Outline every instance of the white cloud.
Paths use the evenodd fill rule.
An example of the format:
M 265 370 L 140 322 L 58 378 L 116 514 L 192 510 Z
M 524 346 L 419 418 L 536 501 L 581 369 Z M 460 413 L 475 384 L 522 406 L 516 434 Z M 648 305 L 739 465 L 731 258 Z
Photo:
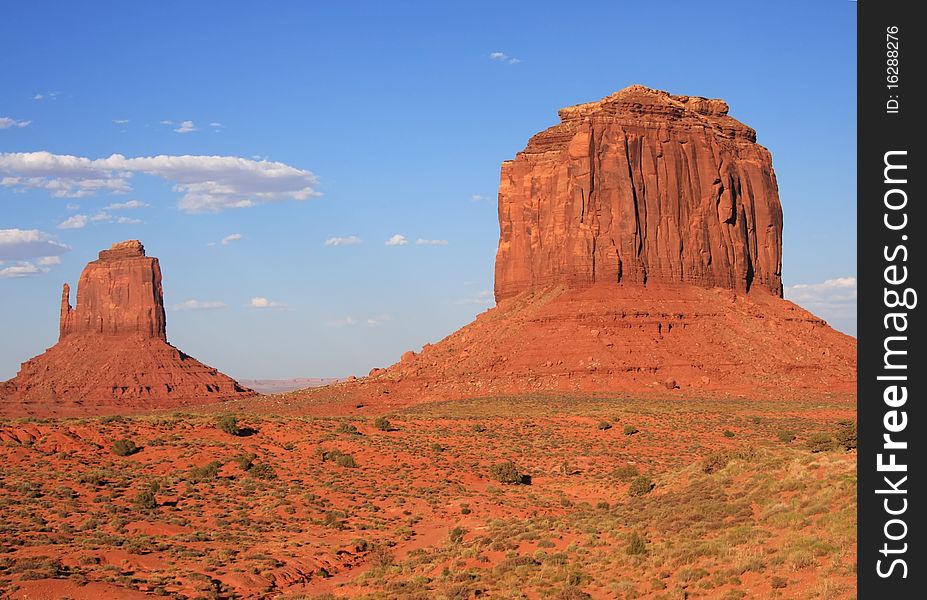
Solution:
M 447 246 L 449 241 L 441 239 L 424 239 L 420 238 L 416 240 L 416 245 Z
M 330 327 L 352 327 L 358 324 L 358 320 L 351 316 L 348 316 L 343 318 L 327 321 L 325 324 Z
M 403 246 L 409 243 L 407 239 L 403 235 L 399 234 L 395 234 L 385 242 L 385 246 Z
M 480 202 L 490 200 L 490 198 L 486 196 L 479 194 L 474 194 L 469 198 L 474 202 Z
M 353 235 L 345 237 L 333 237 L 329 238 L 324 242 L 325 246 L 341 246 L 356 245 L 362 243 L 362 240 L 358 236 Z
M 326 321 L 325 325 L 329 327 L 354 327 L 359 325 L 363 325 L 369 327 L 375 327 L 380 325 L 385 322 L 392 320 L 392 316 L 388 314 L 380 314 L 361 319 L 350 316 Z
M 222 123 L 220 122 L 210 122 L 209 125 L 210 127 L 215 128 L 220 128 L 224 127 Z
M 165 155 L 131 158 L 116 154 L 104 159 L 92 159 L 42 151 L 27 153 L 0 153 L 0 185 L 16 188 L 44 188 L 59 197 L 83 197 L 103 191 L 114 193 L 127 193 L 131 191 L 130 180 L 135 173 L 157 176 L 174 183 L 174 191 L 183 193 L 177 205 L 186 213 L 217 212 L 225 209 L 250 207 L 265 202 L 292 200 L 303 201 L 320 194 L 313 189 L 318 179 L 313 173 L 278 162 L 258 161 L 228 156 L 177 156 Z
M 23 128 L 27 126 L 33 122 L 30 120 L 17 120 L 12 118 L 6 117 L 0 117 L 0 129 L 5 129 L 14 127 L 19 128 Z
M 75 211 L 80 209 L 80 205 L 79 205 L 75 203 L 69 203 L 66 205 L 66 209 L 70 211 Z
M 170 120 L 161 120 L 159 123 L 166 126 L 174 125 L 174 122 Z
M 38 230 L 6 229 L 0 229 L 0 260 L 19 260 L 31 258 L 61 255 L 70 251 L 70 247 L 53 239 L 50 234 Z
M 521 62 L 520 59 L 509 56 L 503 52 L 499 51 L 489 53 L 489 58 L 492 60 L 509 64 L 517 64 Z
M 381 314 L 366 318 L 365 324 L 369 327 L 375 327 L 380 325 L 385 322 L 392 320 L 392 316 L 388 314 Z
M 468 305 L 487 306 L 494 304 L 494 295 L 492 291 L 488 290 L 482 290 L 473 296 L 455 301 L 454 304 Z
M 48 256 L 44 257 L 39 257 L 38 264 L 45 266 L 53 265 L 57 265 L 61 264 L 61 260 L 59 256 Z
M 248 306 L 252 308 L 258 308 L 262 309 L 267 308 L 279 308 L 283 306 L 283 305 L 276 302 L 272 301 L 265 297 L 254 297 L 249 302 Z
M 799 284 L 784 287 L 784 297 L 830 322 L 840 323 L 851 328 L 857 313 L 857 281 L 855 277 L 843 277 L 827 280 L 821 283 L 805 284 Z
M 36 93 L 32 98 L 34 100 L 39 101 L 44 99 L 46 97 L 42 94 L 40 93 Z
M 57 91 L 52 91 L 45 94 L 41 93 L 37 93 L 31 98 L 36 101 L 40 101 L 46 99 L 46 98 L 54 100 L 61 93 Z
M 810 284 L 798 284 L 784 288 L 786 297 L 794 302 L 805 301 L 819 302 L 824 301 L 855 301 L 857 297 L 857 281 L 855 277 L 844 277 L 827 280 L 822 283 Z
M 82 214 L 78 214 L 70 217 L 57 226 L 60 229 L 77 229 L 84 228 L 88 222 L 88 217 Z
M 128 119 L 114 119 L 111 121 L 115 124 L 119 124 L 122 125 L 127 124 L 131 121 Z
M 148 207 L 151 205 L 139 200 L 130 200 L 122 203 L 112 203 L 106 206 L 103 210 L 115 210 L 132 209 Z
M 101 222 L 123 224 L 143 224 L 142 220 L 135 218 L 121 216 L 117 218 L 104 211 L 102 211 L 94 215 L 88 216 L 79 214 L 71 217 L 64 222 L 58 225 L 59 228 L 66 229 L 72 229 L 83 228 L 90 222 Z
M 227 306 L 224 302 L 218 301 L 206 301 L 194 299 L 190 299 L 171 306 L 172 310 L 179 311 L 211 310 L 224 308 Z
M 175 132 L 180 133 L 187 133 L 192 132 L 197 130 L 193 121 L 189 120 L 185 120 L 180 123 L 178 127 L 174 129 Z
M 227 245 L 235 241 L 241 240 L 243 237 L 243 235 L 238 233 L 234 233 L 224 237 L 221 241 L 221 245 Z
M 22 278 L 37 275 L 48 271 L 48 269 L 41 269 L 29 262 L 23 262 L 18 264 L 0 269 L 0 278 Z

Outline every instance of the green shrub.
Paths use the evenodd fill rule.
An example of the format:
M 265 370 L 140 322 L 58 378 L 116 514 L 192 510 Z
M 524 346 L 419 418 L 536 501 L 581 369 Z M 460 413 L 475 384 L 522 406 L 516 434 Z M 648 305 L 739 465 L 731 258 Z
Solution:
M 702 462 L 702 471 L 707 474 L 710 474 L 721 470 L 727 465 L 730 459 L 729 455 L 725 452 L 716 452 L 706 457 Z
M 786 443 L 790 443 L 796 439 L 796 433 L 791 430 L 780 430 L 777 435 L 780 442 Z
M 373 424 L 376 429 L 383 431 L 393 431 L 393 427 L 390 421 L 384 416 L 380 416 L 375 419 Z
M 256 456 L 254 453 L 243 453 L 234 458 L 235 461 L 243 471 L 249 471 L 252 467 L 254 463 Z
M 608 430 L 612 428 L 612 424 L 607 421 L 602 420 L 598 423 L 597 427 L 598 429 L 603 431 Z
M 725 467 L 731 460 L 742 460 L 748 462 L 752 462 L 757 458 L 757 453 L 756 449 L 750 446 L 743 446 L 709 454 L 702 462 L 701 466 L 703 473 L 710 474 L 719 471 Z
M 592 595 L 579 588 L 576 584 L 569 583 L 566 587 L 561 590 L 557 595 L 552 597 L 556 600 L 592 600 Z
M 651 492 L 651 491 L 655 486 L 654 482 L 649 477 L 642 475 L 637 477 L 632 481 L 628 491 L 628 494 L 633 497 L 643 496 Z
M 496 481 L 505 484 L 527 484 L 529 480 L 528 476 L 522 473 L 512 461 L 506 461 L 494 464 L 490 468 L 490 476 Z
M 774 589 L 781 589 L 787 587 L 789 581 L 785 578 L 780 576 L 773 576 L 771 579 L 771 587 Z
M 473 426 L 473 431 L 477 433 L 481 433 L 486 431 L 486 427 L 483 425 L 479 423 L 478 423 Z
M 217 428 L 230 435 L 237 436 L 241 434 L 241 429 L 239 428 L 236 416 L 231 414 L 223 414 L 218 417 L 216 423 Z
M 342 454 L 335 459 L 335 463 L 339 466 L 349 468 L 355 468 L 359 466 L 351 454 Z
M 135 499 L 135 504 L 140 508 L 150 510 L 157 508 L 158 505 L 155 493 L 152 489 L 147 489 L 140 492 Z
M 452 544 L 458 544 L 462 541 L 464 536 L 468 532 L 465 528 L 458 526 L 450 530 L 449 535 L 449 539 Z
M 857 426 L 856 422 L 848 420 L 838 422 L 837 428 L 833 434 L 837 444 L 845 450 L 857 449 Z
M 626 464 L 615 469 L 612 473 L 613 476 L 623 481 L 629 481 L 640 474 L 638 468 L 632 465 Z
M 356 426 L 350 423 L 341 423 L 336 430 L 336 433 L 348 434 L 353 435 L 357 435 L 359 432 Z
M 79 483 L 95 486 L 100 486 L 106 484 L 107 474 L 105 471 L 92 471 L 88 473 L 81 474 L 78 479 Z
M 368 556 L 369 563 L 373 568 L 384 569 L 388 568 L 394 564 L 395 559 L 392 553 L 384 546 L 376 546 L 371 551 Z
M 213 461 L 203 466 L 191 468 L 186 479 L 193 482 L 197 482 L 213 480 L 217 477 L 218 472 L 222 465 L 223 464 L 217 461 Z
M 341 529 L 345 526 L 342 520 L 346 515 L 342 511 L 326 511 L 323 521 L 324 525 L 332 528 Z
M 723 433 L 724 437 L 731 438 L 735 437 L 735 433 L 732 431 L 728 430 L 724 430 Z
M 626 553 L 630 555 L 642 555 L 647 554 L 646 539 L 637 532 L 635 531 L 630 535 L 628 544 L 626 548 Z
M 115 454 L 119 456 L 128 456 L 136 453 L 141 449 L 131 440 L 125 439 L 121 439 L 114 442 L 112 449 Z
M 336 449 L 332 450 L 321 450 L 321 457 L 323 461 L 333 462 L 338 465 L 343 467 L 354 468 L 358 466 L 353 456 Z
M 439 443 L 435 442 L 430 445 L 431 450 L 435 451 L 436 452 L 443 452 L 445 449 L 445 447 Z
M 625 435 L 633 435 L 639 432 L 639 429 L 634 426 L 629 424 L 630 425 L 625 425 L 623 432 Z
M 828 433 L 820 432 L 811 435 L 808 439 L 806 444 L 808 449 L 813 453 L 831 451 L 837 447 L 837 442 Z
M 277 476 L 274 468 L 269 463 L 258 463 L 252 465 L 248 472 L 249 475 L 258 479 L 269 480 L 275 479 Z

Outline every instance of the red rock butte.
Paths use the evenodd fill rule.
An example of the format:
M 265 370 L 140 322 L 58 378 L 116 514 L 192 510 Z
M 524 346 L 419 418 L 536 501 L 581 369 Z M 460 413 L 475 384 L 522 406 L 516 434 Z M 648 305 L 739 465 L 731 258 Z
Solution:
M 678 95 L 634 85 L 598 101 L 559 110 L 560 123 L 532 137 L 523 151 L 502 164 L 498 206 L 500 237 L 495 266 L 495 306 L 472 323 L 419 353 L 408 352 L 393 367 L 373 370 L 368 378 L 335 386 L 347 397 L 375 396 L 390 404 L 527 391 L 642 392 L 800 397 L 818 393 L 854 393 L 856 373 L 855 339 L 831 329 L 823 320 L 781 298 L 782 212 L 770 153 L 757 143 L 754 130 L 729 116 L 723 100 Z
M 181 352 L 167 342 L 161 271 L 157 258 L 147 256 L 140 241 L 131 240 L 115 244 L 86 266 L 79 279 L 76 308 L 71 308 L 69 284 L 64 284 L 61 300 L 58 344 L 23 364 L 16 377 L 0 385 L 0 413 L 58 415 L 127 412 L 157 408 L 168 408 L 248 397 L 256 394 L 229 377 Z
M 754 130 L 728 116 L 728 105 L 720 100 L 674 95 L 633 85 L 599 101 L 559 110 L 561 123 L 532 137 L 526 149 L 502 165 L 499 199 L 500 239 L 496 263 L 495 291 L 497 301 L 557 284 L 580 288 L 596 283 L 684 283 L 746 291 L 758 286 L 781 297 L 782 214 L 770 153 L 757 143 Z

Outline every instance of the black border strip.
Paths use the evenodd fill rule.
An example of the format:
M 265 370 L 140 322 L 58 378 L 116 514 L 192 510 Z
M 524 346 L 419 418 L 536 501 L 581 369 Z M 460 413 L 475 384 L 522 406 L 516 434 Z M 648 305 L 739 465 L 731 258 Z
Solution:
M 923 206 L 924 153 L 923 122 L 924 102 L 917 90 L 924 87 L 923 39 L 927 36 L 927 24 L 914 17 L 917 3 L 888 0 L 858 0 L 858 117 L 858 394 L 858 598 L 865 599 L 927 598 L 924 519 L 925 499 L 913 489 L 925 489 L 923 462 L 924 403 L 926 362 L 923 351 L 923 320 L 917 294 L 922 290 L 927 263 L 923 260 L 923 238 L 927 231 Z

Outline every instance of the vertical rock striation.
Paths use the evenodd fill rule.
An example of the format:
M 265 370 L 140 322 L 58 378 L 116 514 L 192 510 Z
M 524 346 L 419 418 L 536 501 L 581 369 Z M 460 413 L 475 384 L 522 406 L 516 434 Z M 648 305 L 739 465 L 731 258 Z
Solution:
M 561 284 L 574 288 L 600 283 L 679 283 L 746 291 L 759 287 L 781 297 L 782 213 L 769 151 L 756 143 L 755 131 L 729 116 L 725 101 L 674 95 L 634 85 L 600 100 L 559 110 L 561 123 L 534 136 L 514 160 L 503 162 L 499 194 L 500 239 L 495 268 L 495 290 L 497 302 L 524 292 Z
M 89 333 L 107 336 L 137 336 L 167 341 L 160 266 L 157 258 L 146 256 L 143 245 L 136 240 L 114 244 L 110 250 L 100 251 L 98 260 L 89 263 L 80 276 L 77 301 L 80 311 L 73 310 L 69 303 L 69 286 L 65 282 L 62 297 L 59 341 L 70 335 L 77 335 Z

